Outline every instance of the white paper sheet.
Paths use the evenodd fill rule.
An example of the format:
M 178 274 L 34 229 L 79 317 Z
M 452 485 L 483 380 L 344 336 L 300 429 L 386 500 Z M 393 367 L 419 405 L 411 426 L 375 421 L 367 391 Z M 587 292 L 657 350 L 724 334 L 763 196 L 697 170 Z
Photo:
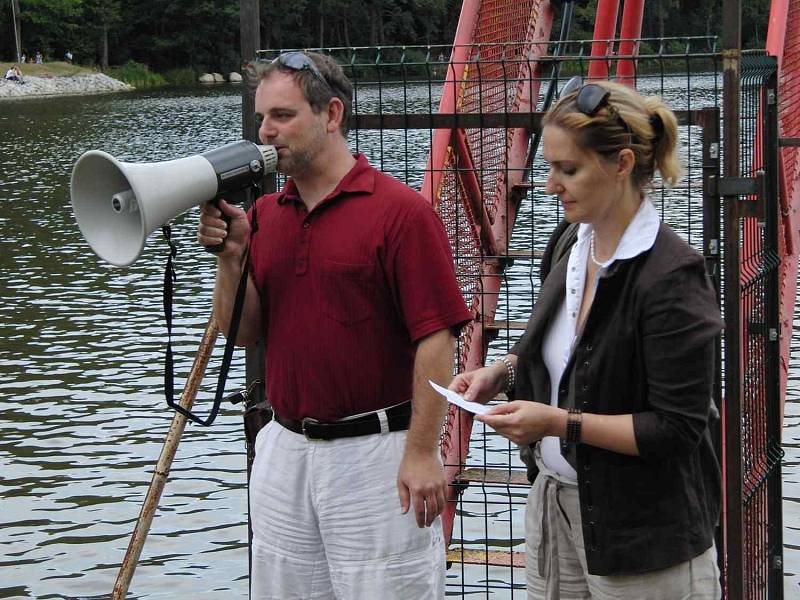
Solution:
M 486 405 L 466 400 L 462 396 L 435 383 L 429 380 L 430 385 L 440 394 L 445 397 L 447 401 L 475 414 L 483 414 L 489 411 L 490 407 Z

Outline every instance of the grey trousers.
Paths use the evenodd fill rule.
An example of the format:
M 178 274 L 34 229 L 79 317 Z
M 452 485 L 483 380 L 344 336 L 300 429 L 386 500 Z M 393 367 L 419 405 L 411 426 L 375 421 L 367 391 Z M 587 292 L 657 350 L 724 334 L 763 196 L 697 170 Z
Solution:
M 721 597 L 715 545 L 692 560 L 661 570 L 632 575 L 599 576 L 588 573 L 585 555 L 577 485 L 546 468 L 540 458 L 537 445 L 536 457 L 540 472 L 528 496 L 525 521 L 526 535 L 526 575 L 528 600 L 717 600 Z

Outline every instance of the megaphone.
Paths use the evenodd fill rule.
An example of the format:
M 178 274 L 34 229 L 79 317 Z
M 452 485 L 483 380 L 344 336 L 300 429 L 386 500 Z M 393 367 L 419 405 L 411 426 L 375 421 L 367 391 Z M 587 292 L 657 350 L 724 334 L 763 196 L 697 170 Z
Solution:
M 124 163 L 105 152 L 96 150 L 85 152 L 74 165 L 70 184 L 72 208 L 80 230 L 92 249 L 102 259 L 116 266 L 128 266 L 138 258 L 150 233 L 195 205 L 238 192 L 259 183 L 265 174 L 276 170 L 277 154 L 274 147 L 239 141 L 197 155 L 169 161 L 149 163 Z

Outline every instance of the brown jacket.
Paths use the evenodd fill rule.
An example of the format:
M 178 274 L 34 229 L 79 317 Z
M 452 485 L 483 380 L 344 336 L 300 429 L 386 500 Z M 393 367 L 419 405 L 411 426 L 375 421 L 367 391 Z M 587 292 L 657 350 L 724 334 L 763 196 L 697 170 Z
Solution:
M 711 546 L 720 508 L 721 489 L 719 464 L 712 445 L 709 428 L 716 412 L 711 402 L 714 367 L 715 340 L 723 325 L 713 289 L 706 274 L 703 258 L 663 223 L 652 248 L 639 256 L 613 263 L 598 285 L 590 313 L 558 389 L 561 407 L 575 406 L 590 414 L 633 414 L 634 431 L 640 456 L 630 457 L 586 445 L 561 448 L 578 473 L 579 494 L 589 573 L 600 575 L 635 573 L 664 568 L 696 557 Z M 544 282 L 525 333 L 512 351 L 520 357 L 514 397 L 550 403 L 550 380 L 542 358 L 542 340 L 553 315 L 563 302 L 567 264 L 566 256 L 559 261 Z

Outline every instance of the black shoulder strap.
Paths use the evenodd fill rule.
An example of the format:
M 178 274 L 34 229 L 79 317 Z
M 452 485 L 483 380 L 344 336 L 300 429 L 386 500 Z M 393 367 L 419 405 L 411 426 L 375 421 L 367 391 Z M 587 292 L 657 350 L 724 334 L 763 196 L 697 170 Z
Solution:
M 180 405 L 174 398 L 174 365 L 172 345 L 172 306 L 173 288 L 176 278 L 173 260 L 176 254 L 176 246 L 171 242 L 169 225 L 165 225 L 162 230 L 170 248 L 164 280 L 163 302 L 167 329 L 167 343 L 165 355 L 164 386 L 167 405 L 191 421 L 209 427 L 214 421 L 220 409 L 237 336 L 246 293 L 250 262 L 249 247 L 245 255 L 243 269 L 238 286 L 222 360 L 217 382 L 216 392 L 211 410 L 207 418 L 203 419 Z M 255 199 L 251 208 L 251 222 L 250 243 L 258 228 L 258 223 Z M 253 191 L 256 199 L 261 195 L 261 186 L 254 186 Z
M 564 230 L 556 243 L 551 260 L 550 269 L 552 269 L 555 265 L 571 248 L 577 240 L 577 238 L 579 223 L 570 223 Z
M 565 256 L 577 239 L 579 223 L 570 223 L 563 219 L 556 227 L 552 235 L 545 250 L 540 267 L 540 281 L 544 281 L 549 273 L 559 260 Z

